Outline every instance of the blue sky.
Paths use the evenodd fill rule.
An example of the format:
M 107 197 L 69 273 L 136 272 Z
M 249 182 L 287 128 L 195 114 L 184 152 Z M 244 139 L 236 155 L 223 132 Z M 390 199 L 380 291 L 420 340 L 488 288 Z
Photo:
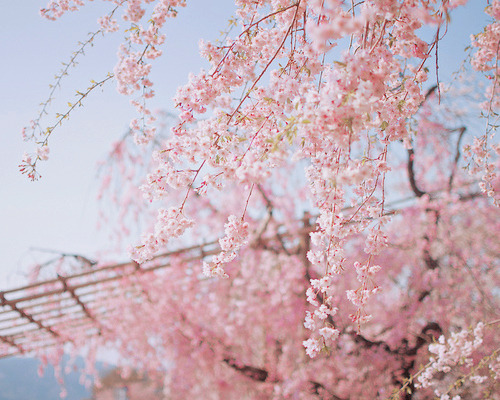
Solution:
M 97 162 L 105 157 L 111 143 L 123 135 L 134 112 L 127 98 L 116 93 L 113 81 L 101 91 L 90 96 L 84 108 L 80 109 L 52 136 L 50 160 L 41 167 L 42 179 L 33 183 L 17 171 L 23 152 L 33 150 L 32 144 L 23 142 L 20 134 L 22 127 L 37 115 L 39 104 L 46 99 L 54 76 L 77 47 L 77 42 L 86 39 L 88 32 L 97 29 L 96 19 L 103 11 L 111 9 L 109 2 L 94 1 L 85 6 L 81 12 L 68 14 L 56 22 L 43 20 L 37 10 L 45 5 L 44 1 L 27 0 L 9 3 L 2 8 L 0 52 L 2 59 L 0 79 L 0 135 L 2 142 L 0 149 L 0 250 L 2 257 L 0 268 L 0 290 L 20 284 L 24 279 L 21 273 L 30 264 L 37 260 L 29 248 L 43 248 L 94 256 L 100 250 L 106 250 L 106 236 L 96 231 L 97 206 L 95 198 L 98 185 L 96 178 Z M 174 107 L 171 100 L 177 86 L 185 82 L 189 72 L 197 72 L 204 63 L 198 56 L 197 42 L 200 38 L 216 39 L 226 26 L 235 4 L 230 0 L 188 0 L 188 9 L 181 9 L 178 18 L 167 22 L 167 39 L 163 57 L 153 65 L 153 77 L 157 94 L 153 106 L 170 110 Z M 86 55 L 76 69 L 72 69 L 61 90 L 56 91 L 56 99 L 51 109 L 52 113 L 64 111 L 66 103 L 74 98 L 75 91 L 85 89 L 92 79 L 99 80 L 112 70 L 116 60 L 116 50 L 121 37 L 120 33 L 102 38 Z M 468 8 L 454 13 L 447 37 L 439 46 L 440 76 L 443 81 L 450 75 L 464 56 L 463 48 L 469 44 L 469 35 L 480 31 L 487 17 L 483 12 L 486 1 L 470 0 Z

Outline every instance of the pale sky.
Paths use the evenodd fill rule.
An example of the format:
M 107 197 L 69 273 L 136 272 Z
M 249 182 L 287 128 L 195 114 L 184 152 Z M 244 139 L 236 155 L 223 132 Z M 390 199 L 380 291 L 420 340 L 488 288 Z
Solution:
M 97 214 L 96 193 L 99 183 L 96 179 L 97 162 L 104 158 L 112 142 L 122 137 L 135 113 L 127 98 L 117 93 L 112 81 L 104 89 L 91 95 L 83 108 L 77 110 L 65 124 L 52 135 L 50 159 L 41 166 L 42 179 L 33 183 L 17 171 L 23 152 L 33 150 L 32 144 L 23 142 L 20 134 L 22 127 L 37 115 L 40 103 L 46 99 L 54 76 L 76 48 L 78 41 L 85 40 L 89 31 L 98 29 L 97 18 L 103 10 L 110 10 L 110 2 L 95 1 L 85 6 L 81 12 L 67 14 L 60 21 L 47 21 L 39 16 L 39 8 L 45 5 L 44 1 L 29 0 L 20 2 L 9 2 L 2 9 L 0 52 L 2 59 L 0 79 L 0 134 L 3 142 L 0 148 L 0 250 L 2 257 L 0 268 L 0 290 L 22 282 L 21 271 L 35 260 L 29 248 L 38 247 L 91 256 L 106 248 L 105 236 L 96 233 Z M 171 99 L 179 85 L 186 81 L 189 72 L 197 72 L 204 63 L 198 55 L 198 42 L 200 38 L 217 39 L 233 12 L 234 4 L 229 1 L 190 0 L 188 7 L 180 10 L 179 18 L 168 21 L 167 38 L 163 57 L 154 64 L 152 76 L 157 94 L 153 106 L 172 110 L 173 106 Z M 100 80 L 115 66 L 117 48 L 123 34 L 117 33 L 100 39 L 86 54 L 77 68 L 72 69 L 61 90 L 56 90 L 56 100 L 50 110 L 52 113 L 64 111 L 66 102 L 73 100 L 75 91 L 87 88 L 91 79 Z
M 98 29 L 96 21 L 102 10 L 109 10 L 112 5 L 108 2 L 94 1 L 85 6 L 83 12 L 71 13 L 55 22 L 42 19 L 37 12 L 46 2 L 32 0 L 4 1 L 0 31 L 0 53 L 2 57 L 0 80 L 0 135 L 2 142 L 0 149 L 0 250 L 2 257 L 0 268 L 0 290 L 19 285 L 24 279 L 21 273 L 31 263 L 36 261 L 29 249 L 35 247 L 93 256 L 98 252 L 106 249 L 106 236 L 96 233 L 97 214 L 96 193 L 99 183 L 96 179 L 97 162 L 105 157 L 111 143 L 122 136 L 135 112 L 129 104 L 129 99 L 117 93 L 112 81 L 102 91 L 95 93 L 85 102 L 85 106 L 73 114 L 68 122 L 54 132 L 51 142 L 50 160 L 41 166 L 42 179 L 33 183 L 17 171 L 23 152 L 33 150 L 32 144 L 23 142 L 20 134 L 22 127 L 38 114 L 39 104 L 45 100 L 54 76 L 77 47 L 77 42 L 86 39 L 88 32 Z M 173 105 L 171 99 L 177 86 L 186 82 L 188 72 L 197 72 L 204 63 L 199 57 L 197 45 L 199 39 L 217 39 L 233 12 L 234 2 L 230 0 L 188 0 L 188 8 L 181 9 L 178 19 L 167 21 L 167 39 L 163 57 L 153 65 L 153 76 L 157 96 L 153 103 L 156 107 L 172 110 Z M 86 89 L 91 79 L 100 80 L 115 66 L 117 48 L 121 37 L 119 33 L 102 38 L 88 52 L 76 69 L 72 69 L 61 90 L 56 91 L 56 100 L 50 109 L 52 113 L 64 111 L 66 102 L 73 100 L 75 91 Z M 443 80 L 453 72 L 459 59 L 464 58 L 463 48 L 470 43 L 469 36 L 471 32 L 479 33 L 487 16 L 483 12 L 486 2 L 479 0 L 469 0 L 469 7 L 454 14 L 450 30 L 445 40 L 439 46 L 440 76 Z M 435 81 L 431 72 L 430 82 Z

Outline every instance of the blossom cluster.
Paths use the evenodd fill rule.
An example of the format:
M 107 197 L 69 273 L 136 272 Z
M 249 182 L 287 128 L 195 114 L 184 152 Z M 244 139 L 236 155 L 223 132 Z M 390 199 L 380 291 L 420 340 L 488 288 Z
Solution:
M 250 225 L 241 218 L 232 215 L 228 217 L 228 222 L 224 225 L 225 229 L 225 236 L 218 241 L 222 250 L 222 251 L 209 262 L 203 262 L 203 273 L 209 277 L 220 277 L 227 278 L 228 276 L 222 267 L 222 264 L 230 262 L 236 258 L 238 250 L 247 243 L 249 232 L 248 227 Z
M 473 154 L 474 160 L 476 167 L 471 169 L 471 173 L 481 173 L 481 181 L 480 186 L 482 191 L 492 198 L 497 206 L 500 206 L 500 195 L 495 183 L 497 177 L 496 166 L 492 159 L 499 154 L 498 144 L 494 140 L 496 130 L 496 126 L 490 120 L 494 118 L 498 115 L 499 104 L 499 85 L 500 75 L 498 66 L 500 53 L 500 1 L 494 0 L 485 10 L 494 20 L 484 28 L 484 31 L 476 35 L 471 36 L 471 42 L 472 46 L 475 50 L 471 60 L 471 64 L 474 69 L 478 71 L 483 71 L 490 80 L 491 84 L 487 89 L 487 100 L 483 104 L 487 117 L 487 125 L 485 135 L 475 139 L 473 146 L 466 148 L 466 151 Z
M 434 355 L 430 358 L 430 362 L 418 377 L 417 387 L 436 387 L 440 380 L 435 376 L 440 372 L 445 373 L 449 373 L 454 367 L 462 365 L 470 369 L 474 367 L 473 353 L 480 347 L 483 342 L 485 324 L 480 322 L 472 329 L 464 329 L 459 332 L 453 334 L 447 339 L 441 335 L 437 342 L 429 345 L 428 349 L 430 353 Z M 473 373 L 468 376 L 469 381 L 476 384 L 481 384 L 489 377 L 481 376 Z M 450 400 L 449 394 L 444 392 L 439 388 L 435 388 L 435 394 L 443 400 Z M 462 398 L 458 395 L 452 398 Z
M 131 256 L 136 262 L 140 264 L 152 258 L 154 254 L 160 250 L 165 248 L 166 243 L 171 239 L 181 236 L 185 231 L 187 229 L 194 226 L 194 221 L 185 217 L 180 210 L 173 207 L 167 209 L 159 209 L 158 212 L 157 221 L 154 229 L 154 233 L 148 234 L 143 236 L 142 244 L 131 249 Z

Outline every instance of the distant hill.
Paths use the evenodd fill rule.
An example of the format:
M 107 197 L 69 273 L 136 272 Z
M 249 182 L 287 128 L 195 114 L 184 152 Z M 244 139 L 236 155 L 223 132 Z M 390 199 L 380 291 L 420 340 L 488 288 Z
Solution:
M 0 360 L 0 400 L 58 400 L 61 388 L 54 377 L 54 371 L 52 367 L 48 366 L 45 370 L 43 377 L 38 376 L 38 367 L 40 364 L 39 360 L 28 358 L 12 357 Z M 66 400 L 79 400 L 90 399 L 92 393 L 79 383 L 80 373 L 73 371 L 69 374 L 64 376 L 65 384 L 68 394 Z M 75 364 L 79 368 L 83 367 L 83 362 L 80 358 Z M 97 367 L 101 371 L 105 369 L 101 365 Z

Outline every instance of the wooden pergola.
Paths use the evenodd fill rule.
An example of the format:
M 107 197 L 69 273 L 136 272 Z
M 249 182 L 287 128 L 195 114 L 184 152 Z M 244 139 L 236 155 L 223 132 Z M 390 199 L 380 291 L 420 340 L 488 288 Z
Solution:
M 130 278 L 168 267 L 173 256 L 181 256 L 184 261 L 198 260 L 220 252 L 218 241 L 185 248 L 156 256 L 153 260 L 141 265 L 134 262 L 127 262 L 91 268 L 69 275 L 57 275 L 55 278 L 0 292 L 0 358 L 26 354 L 46 348 L 71 342 L 72 333 L 78 332 L 82 337 L 82 329 L 88 337 L 99 335 L 106 319 L 116 311 L 108 300 L 117 296 L 130 295 L 139 296 L 142 289 L 136 285 L 130 284 Z

